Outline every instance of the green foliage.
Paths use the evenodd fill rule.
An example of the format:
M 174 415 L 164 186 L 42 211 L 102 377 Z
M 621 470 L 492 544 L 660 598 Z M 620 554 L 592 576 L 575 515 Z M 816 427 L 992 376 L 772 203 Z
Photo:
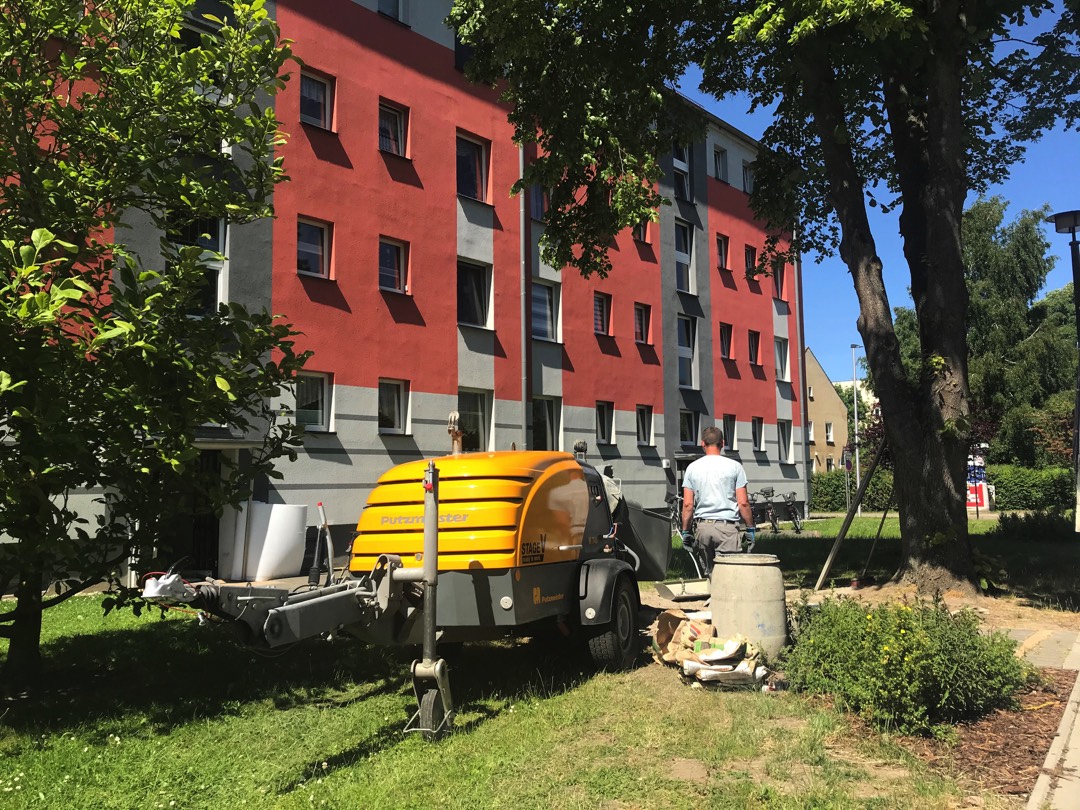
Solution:
M 811 497 L 809 507 L 812 512 L 845 512 L 848 507 L 847 494 L 849 490 L 852 500 L 856 493 L 854 472 L 848 474 L 842 469 L 813 474 L 810 481 Z M 862 505 L 864 509 L 876 511 L 883 510 L 888 507 L 895 508 L 896 504 L 893 494 L 893 475 L 891 471 L 879 468 L 874 474 L 867 487 Z M 849 481 L 845 481 L 845 475 L 850 477 Z
M 999 511 L 1052 509 L 1059 510 L 1073 507 L 1075 503 L 1075 479 L 1071 469 L 1059 467 L 1036 469 L 1011 465 L 988 465 L 987 470 L 988 481 L 995 486 L 996 507 Z
M 1072 510 L 1063 513 L 1059 512 L 1038 511 L 1022 513 L 1005 513 L 1000 516 L 998 524 L 990 534 L 995 538 L 1021 544 L 1035 541 L 1073 543 L 1078 542 Z
M 1010 707 L 1015 692 L 1028 678 L 1028 666 L 1014 655 L 1015 642 L 1002 633 L 982 634 L 976 614 L 966 609 L 953 615 L 943 603 L 887 604 L 871 608 L 851 598 L 826 598 L 818 608 L 803 601 L 796 610 L 796 632 L 784 659 L 784 668 L 793 688 L 812 693 L 833 694 L 844 707 L 867 718 L 877 728 L 907 734 L 929 734 L 939 725 L 975 719 L 997 708 Z
M 76 3 L 69 0 L 38 0 L 6 10 L 0 29 L 0 98 L 7 113 L 0 120 L 0 236 L 0 481 L 0 532 L 16 541 L 0 544 L 0 588 L 17 578 L 22 609 L 0 619 L 0 634 L 14 633 L 9 671 L 36 642 L 35 615 L 40 581 L 78 576 L 84 584 L 111 576 L 117 563 L 132 554 L 147 559 L 162 546 L 176 515 L 186 508 L 180 491 L 193 492 L 217 512 L 243 499 L 254 476 L 273 473 L 273 459 L 294 453 L 300 435 L 294 426 L 276 424 L 270 400 L 290 385 L 307 356 L 293 350 L 293 330 L 274 316 L 231 303 L 209 312 L 198 311 L 218 255 L 197 246 L 179 247 L 171 237 L 223 218 L 230 227 L 268 216 L 273 186 L 285 178 L 273 148 L 282 142 L 275 117 L 264 103 L 284 83 L 283 68 L 291 56 L 261 0 L 225 3 L 228 21 L 196 18 L 194 0 L 127 0 L 122 3 Z M 195 430 L 210 423 L 252 443 L 250 463 L 226 466 L 221 475 L 199 469 Z M 135 222 L 146 241 L 136 254 L 124 240 Z M 206 26 L 196 38 L 181 34 L 185 21 Z M 157 253 L 152 249 L 154 232 L 161 236 Z

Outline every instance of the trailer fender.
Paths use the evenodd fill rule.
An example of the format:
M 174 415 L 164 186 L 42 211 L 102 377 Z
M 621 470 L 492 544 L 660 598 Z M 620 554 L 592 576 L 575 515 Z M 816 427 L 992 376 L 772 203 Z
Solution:
M 620 576 L 628 577 L 635 587 L 636 593 L 636 581 L 632 567 L 626 561 L 609 558 L 589 560 L 582 565 L 579 575 L 579 608 L 580 622 L 582 626 L 604 625 L 611 621 L 615 585 Z

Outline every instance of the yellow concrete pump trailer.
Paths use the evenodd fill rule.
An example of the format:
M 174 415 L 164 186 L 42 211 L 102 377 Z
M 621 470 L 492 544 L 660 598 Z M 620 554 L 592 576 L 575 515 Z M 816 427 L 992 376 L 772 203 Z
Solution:
M 666 516 L 628 506 L 614 482 L 569 453 L 533 451 L 464 454 L 403 463 L 381 476 L 360 516 L 347 570 L 337 582 L 296 594 L 277 587 L 184 582 L 176 572 L 148 579 L 142 595 L 154 601 L 187 604 L 239 626 L 250 645 L 274 648 L 312 637 L 343 634 L 379 644 L 423 644 L 423 658 L 413 663 L 414 688 L 419 706 L 406 728 L 434 739 L 449 729 L 454 714 L 446 663 L 436 656 L 436 642 L 479 640 L 534 633 L 547 623 L 585 642 L 596 664 L 605 670 L 630 667 L 638 652 L 638 578 L 662 578 L 672 545 Z

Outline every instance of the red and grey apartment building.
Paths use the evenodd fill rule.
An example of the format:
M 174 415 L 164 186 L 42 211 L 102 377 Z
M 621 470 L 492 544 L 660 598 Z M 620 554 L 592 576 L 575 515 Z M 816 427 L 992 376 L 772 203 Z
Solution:
M 660 208 L 658 221 L 618 235 L 611 249 L 612 271 L 605 280 L 547 266 L 539 257 L 545 199 L 537 190 L 508 194 L 530 156 L 513 143 L 506 108 L 491 89 L 469 83 L 461 70 L 462 51 L 444 22 L 451 0 L 276 0 L 272 10 L 303 65 L 274 102 L 288 140 L 282 151 L 290 181 L 275 190 L 275 219 L 231 228 L 223 236 L 228 259 L 219 274 L 219 296 L 280 313 L 300 331 L 299 347 L 314 352 L 292 398 L 279 404 L 308 429 L 299 460 L 279 464 L 284 478 L 261 486 L 255 497 L 271 503 L 308 504 L 308 524 L 316 523 L 315 503 L 322 502 L 341 549 L 380 473 L 403 461 L 449 453 L 448 415 L 459 411 L 465 450 L 571 449 L 584 439 L 591 464 L 610 468 L 630 498 L 646 506 L 662 506 L 707 425 L 723 427 L 730 455 L 744 463 L 752 491 L 767 485 L 807 500 L 808 476 L 803 388 L 801 287 L 797 264 L 756 282 L 745 277 L 765 243 L 765 231 L 747 206 L 756 142 L 711 114 L 705 140 L 664 155 L 660 191 L 673 202 Z M 241 522 L 228 515 L 221 520 L 219 542 L 224 548 Z

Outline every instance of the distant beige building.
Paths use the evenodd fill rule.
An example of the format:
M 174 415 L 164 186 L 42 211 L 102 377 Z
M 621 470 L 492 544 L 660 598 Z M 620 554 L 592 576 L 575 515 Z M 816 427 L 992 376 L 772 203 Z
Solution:
M 830 380 L 811 350 L 808 346 L 804 350 L 805 362 L 807 417 L 807 440 L 811 463 L 811 472 L 824 472 L 841 467 L 843 450 L 848 444 L 847 409 Z

